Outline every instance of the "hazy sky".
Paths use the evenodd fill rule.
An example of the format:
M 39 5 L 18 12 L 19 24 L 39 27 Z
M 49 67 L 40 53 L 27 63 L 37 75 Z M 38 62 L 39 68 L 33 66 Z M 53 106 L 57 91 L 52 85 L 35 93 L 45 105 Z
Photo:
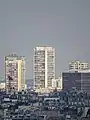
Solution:
M 18 55 L 26 56 L 27 60 L 26 67 L 27 70 L 26 74 L 26 78 L 32 78 L 32 66 L 33 52 L 33 48 L 37 46 L 38 45 L 46 45 L 55 47 L 56 51 L 56 73 L 57 77 L 59 75 L 61 71 L 66 71 L 68 68 L 68 62 L 72 60 L 76 60 L 89 61 L 90 63 L 90 0 L 0 0 L 0 77 L 4 77 L 4 56 L 9 54 L 11 53 L 15 53 Z

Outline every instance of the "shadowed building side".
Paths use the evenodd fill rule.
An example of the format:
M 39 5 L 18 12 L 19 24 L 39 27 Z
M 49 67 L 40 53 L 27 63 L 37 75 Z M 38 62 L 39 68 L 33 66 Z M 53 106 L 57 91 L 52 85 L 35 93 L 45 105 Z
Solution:
M 90 71 L 82 71 L 78 72 L 66 72 L 62 73 L 62 78 L 63 86 L 63 90 L 72 90 L 70 89 L 75 88 L 83 92 L 88 92 L 86 93 L 90 94 Z

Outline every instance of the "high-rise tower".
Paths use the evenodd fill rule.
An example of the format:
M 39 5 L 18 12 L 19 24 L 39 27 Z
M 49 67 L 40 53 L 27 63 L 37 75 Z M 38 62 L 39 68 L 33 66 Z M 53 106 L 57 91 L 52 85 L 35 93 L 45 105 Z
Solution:
M 52 79 L 55 79 L 55 49 L 51 47 L 38 47 L 34 48 L 34 85 L 35 89 L 45 89 L 43 88 L 47 89 L 52 87 Z
M 7 91 L 10 89 L 14 89 L 16 91 L 20 91 L 25 89 L 25 58 L 20 56 L 20 57 L 15 54 L 12 54 L 5 57 L 5 87 Z

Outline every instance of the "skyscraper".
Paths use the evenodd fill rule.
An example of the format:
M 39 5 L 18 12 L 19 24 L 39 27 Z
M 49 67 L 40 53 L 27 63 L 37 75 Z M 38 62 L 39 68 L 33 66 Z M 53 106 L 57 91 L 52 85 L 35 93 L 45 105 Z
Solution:
M 10 89 L 14 89 L 16 91 L 20 91 L 24 89 L 25 87 L 25 58 L 20 56 L 20 57 L 15 54 L 12 54 L 5 57 L 5 87 L 7 91 Z
M 52 87 L 52 79 L 55 79 L 55 49 L 51 47 L 38 47 L 34 48 L 34 87 L 37 89 L 45 89 L 43 88 L 47 89 Z

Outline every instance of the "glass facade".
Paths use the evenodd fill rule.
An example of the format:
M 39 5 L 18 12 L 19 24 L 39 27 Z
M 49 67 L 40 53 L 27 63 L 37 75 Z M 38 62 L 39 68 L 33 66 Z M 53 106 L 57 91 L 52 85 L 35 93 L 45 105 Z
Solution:
M 90 73 L 82 73 L 81 76 L 81 90 L 85 92 L 90 93 Z
M 72 87 L 76 87 L 79 91 L 81 88 L 81 73 L 62 73 L 63 89 L 66 90 L 72 89 Z
M 82 73 L 76 72 L 72 73 L 68 72 L 66 73 L 62 73 L 63 88 L 63 90 L 69 90 L 73 88 L 74 87 L 78 89 L 78 90 L 82 90 L 84 92 L 90 93 L 90 73 L 89 72 L 87 73 Z

